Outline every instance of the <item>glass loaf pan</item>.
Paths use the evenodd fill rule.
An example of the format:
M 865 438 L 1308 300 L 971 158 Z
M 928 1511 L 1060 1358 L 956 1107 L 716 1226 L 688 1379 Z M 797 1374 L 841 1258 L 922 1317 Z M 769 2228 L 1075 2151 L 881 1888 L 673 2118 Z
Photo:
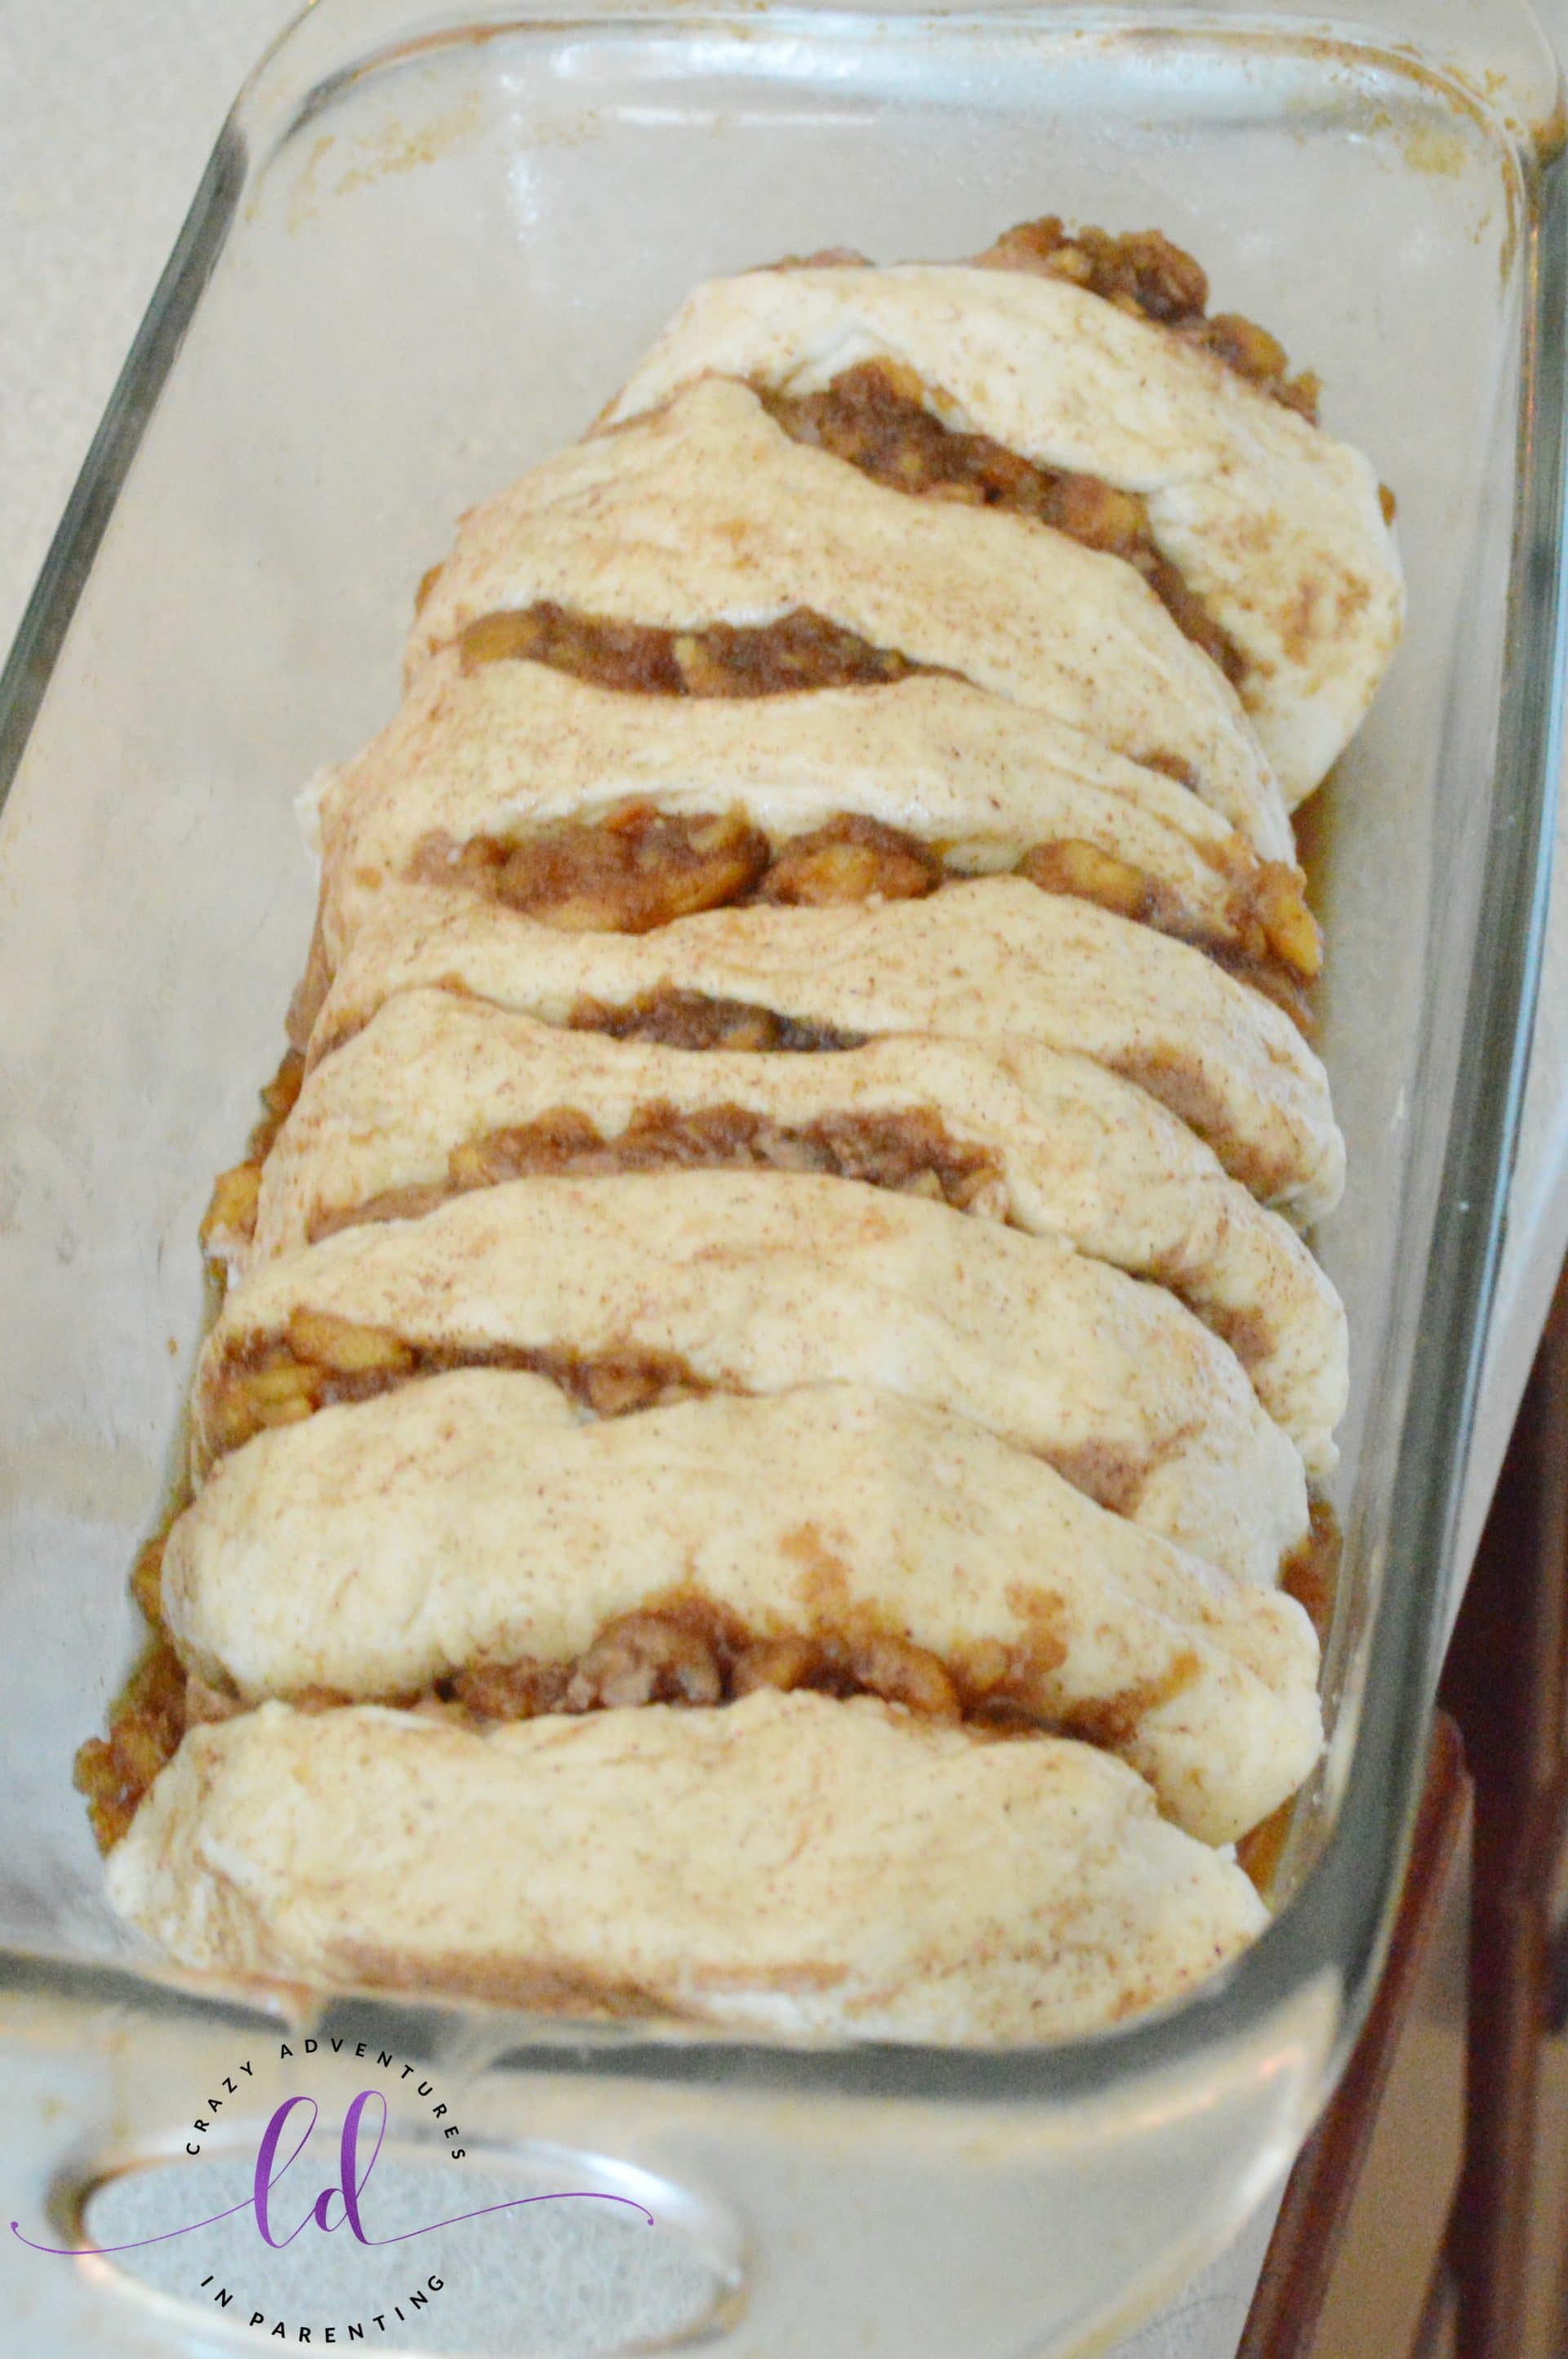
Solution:
M 1076 2045 L 986 2055 L 869 2047 L 805 2049 L 377 2004 L 401 2041 L 486 2063 L 486 2099 L 503 2143 L 544 2135 L 717 2193 L 745 2260 L 708 2341 L 737 2354 L 859 2352 L 873 2329 L 904 2359 L 1067 2350 L 1141 2314 L 1220 2243 L 1285 2167 L 1331 2084 L 1374 1980 L 1413 1808 L 1533 999 L 1556 756 L 1564 211 L 1557 70 L 1520 0 L 1362 0 L 1332 29 L 1290 7 L 929 9 L 876 16 L 708 5 L 561 15 L 415 0 L 318 0 L 241 94 L 95 444 L 0 687 L 0 1274 L 11 1364 L 0 1414 L 0 1647 L 14 1673 L 0 1740 L 9 1821 L 0 1887 L 13 2004 L 84 2049 L 177 2038 L 192 2066 L 234 2015 L 208 1992 L 168 1993 L 110 1916 L 70 1759 L 123 1676 L 134 1638 L 125 1571 L 160 1512 L 204 1309 L 196 1232 L 211 1176 L 240 1149 L 308 939 L 312 886 L 289 805 L 298 784 L 391 712 L 411 589 L 465 507 L 580 431 L 692 283 L 776 255 L 849 243 L 881 259 L 957 256 L 1044 210 L 1119 229 L 1158 224 L 1205 261 L 1218 306 L 1260 319 L 1326 381 L 1325 422 L 1366 449 L 1396 493 L 1412 601 L 1408 640 L 1375 712 L 1307 825 L 1329 955 L 1322 1038 L 1351 1154 L 1347 1198 L 1318 1243 L 1353 1311 L 1353 1398 L 1336 1492 L 1348 1549 L 1325 1680 L 1333 1740 L 1281 1861 L 1278 1919 L 1250 1952 L 1179 2010 Z M 165 2077 L 147 2073 L 35 2158 L 38 2201 L 164 2133 Z M 120 2348 L 113 2290 L 59 2268 L 46 2288 L 59 2350 Z

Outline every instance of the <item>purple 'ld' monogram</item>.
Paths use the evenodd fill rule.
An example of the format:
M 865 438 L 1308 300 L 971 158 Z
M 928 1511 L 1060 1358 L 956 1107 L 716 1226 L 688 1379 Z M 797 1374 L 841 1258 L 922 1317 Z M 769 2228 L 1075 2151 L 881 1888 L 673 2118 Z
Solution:
M 286 2234 L 275 2234 L 271 2202 L 276 2186 L 302 2154 L 314 2131 L 319 2111 L 314 2099 L 301 2094 L 286 2099 L 272 2114 L 258 2146 L 251 2196 L 218 2213 L 153 2236 L 114 2246 L 55 2247 L 37 2244 L 24 2235 L 16 2220 L 10 2223 L 13 2234 L 37 2251 L 71 2257 L 124 2252 L 166 2242 L 252 2209 L 260 2238 L 275 2251 L 287 2247 L 313 2220 L 319 2230 L 330 2234 L 346 2223 L 361 2245 L 392 2245 L 470 2220 L 541 2202 L 586 2200 L 615 2203 L 638 2212 L 650 2226 L 654 2215 L 632 2199 L 598 2190 L 568 2190 L 515 2198 L 384 2237 L 371 2235 L 364 2225 L 360 2205 L 387 2132 L 388 2110 L 384 2097 L 377 2091 L 361 2090 L 345 2114 L 339 2145 L 339 2177 L 322 2189 L 302 2218 Z M 290 2116 L 302 2106 L 309 2114 L 294 2147 L 280 2163 L 277 2157 Z M 366 2110 L 374 2104 L 381 2109 L 374 2142 L 362 2164 L 360 2158 L 361 2131 Z M 341 2217 L 330 2216 L 334 2197 L 342 2204 Z

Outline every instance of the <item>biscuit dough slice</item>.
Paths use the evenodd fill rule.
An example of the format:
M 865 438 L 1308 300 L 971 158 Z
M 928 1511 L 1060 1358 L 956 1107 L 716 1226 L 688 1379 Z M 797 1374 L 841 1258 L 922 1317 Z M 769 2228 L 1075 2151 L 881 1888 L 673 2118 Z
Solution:
M 920 1723 L 880 1703 L 765 1691 L 722 1712 L 637 1711 L 496 1726 L 482 1734 L 371 1706 L 307 1716 L 278 1703 L 189 1734 L 108 1863 L 110 1894 L 120 1911 L 183 1966 L 244 1984 L 416 1990 L 574 2016 L 659 2014 L 761 2033 L 839 2035 L 988 2044 L 1039 2041 L 1093 2030 L 1182 1995 L 1262 1930 L 1267 1912 L 1239 1867 L 1162 1821 L 1137 1776 L 1090 1746 L 1045 1738 L 991 1741 L 963 1729 Z
M 433 983 L 480 995 L 557 1025 L 589 1024 L 623 1032 L 646 1003 L 669 997 L 736 1003 L 849 1038 L 903 1032 L 989 1040 L 1006 1034 L 1092 1060 L 1140 1085 L 1184 1119 L 1257 1196 L 1308 1221 L 1332 1211 L 1343 1189 L 1345 1153 L 1323 1064 L 1286 1014 L 1193 948 L 1083 901 L 1042 891 L 1021 877 L 987 877 L 952 886 L 926 899 L 817 908 L 745 908 L 708 911 L 642 935 L 565 934 L 467 895 L 393 891 L 362 929 L 319 1010 L 309 1049 L 318 1061 L 394 992 Z
M 1265 1407 L 1297 1443 L 1311 1472 L 1333 1464 L 1332 1429 L 1345 1409 L 1346 1349 L 1343 1307 L 1301 1238 L 1226 1177 L 1211 1153 L 1152 1099 L 1086 1061 L 1011 1038 L 975 1041 L 891 1035 L 832 1054 L 701 1053 L 563 1029 L 449 991 L 412 990 L 387 1000 L 372 1021 L 313 1071 L 263 1168 L 254 1234 L 210 1239 L 237 1278 L 358 1220 L 416 1216 L 449 1196 L 508 1179 L 708 1166 L 790 1169 L 930 1193 L 1169 1286 L 1237 1352 Z
M 351 1229 L 272 1264 L 226 1302 L 200 1358 L 193 1397 L 197 1473 L 260 1428 L 466 1363 L 535 1366 L 598 1414 L 616 1414 L 691 1390 L 768 1394 L 835 1381 L 861 1384 L 959 1414 L 1044 1459 L 1088 1495 L 1236 1576 L 1271 1583 L 1308 1529 L 1306 1493 L 1299 1454 L 1260 1406 L 1235 1356 L 1164 1288 L 1141 1283 L 1052 1237 L 1034 1237 L 913 1197 L 803 1174 L 688 1170 L 589 1180 L 525 1179 L 460 1197 L 417 1220 Z
M 463 521 L 455 548 L 430 585 L 409 643 L 410 670 L 491 614 L 548 603 L 576 613 L 687 632 L 719 624 L 753 625 L 806 611 L 879 647 L 1036 708 L 1131 760 L 1174 762 L 1191 771 L 1196 791 L 1271 859 L 1290 861 L 1294 853 L 1284 800 L 1235 692 L 1216 666 L 1187 640 L 1139 574 L 1119 560 L 1015 516 L 906 497 L 790 439 L 745 386 L 708 379 L 679 392 L 664 409 L 589 440 L 540 465 Z
M 358 756 L 308 788 L 301 812 L 322 853 L 321 934 L 330 971 L 383 886 L 415 872 L 436 875 L 476 841 L 518 842 L 568 820 L 602 826 L 632 808 L 688 821 L 741 817 L 763 836 L 770 853 L 846 816 L 900 830 L 933 849 L 948 876 L 1010 869 L 1033 850 L 1087 845 L 1120 887 L 1142 894 L 1165 929 L 1221 948 L 1242 941 L 1252 912 L 1282 896 L 1314 964 L 1316 940 L 1294 870 L 1260 862 L 1244 839 L 1186 788 L 1033 711 L 942 675 L 916 675 L 881 688 L 830 689 L 741 700 L 631 696 L 522 658 L 468 668 L 448 651 L 421 669 L 397 718 Z M 593 910 L 555 914 L 553 923 L 595 922 Z M 710 888 L 713 903 L 740 897 L 719 881 Z
M 909 266 L 768 270 L 710 282 L 692 293 L 607 413 L 616 423 L 659 407 L 702 375 L 741 378 L 791 397 L 815 394 L 866 361 L 889 362 L 948 429 L 988 438 L 1040 466 L 1079 473 L 1142 495 L 1155 542 L 1248 661 L 1239 693 L 1292 806 L 1315 787 L 1364 717 L 1401 635 L 1404 600 L 1401 569 L 1370 462 L 1193 344 L 1063 277 L 987 267 Z
M 210 1683 L 231 1681 L 244 1700 L 320 1690 L 363 1701 L 406 1698 L 481 1666 L 525 1666 L 529 1708 L 542 1670 L 575 1673 L 568 1702 L 640 1702 L 645 1648 L 635 1631 L 612 1651 L 625 1616 L 715 1617 L 724 1657 L 779 1640 L 844 1647 L 857 1684 L 881 1685 L 878 1649 L 892 1646 L 895 1690 L 937 1715 L 1002 1710 L 1102 1742 L 1141 1771 L 1177 1824 L 1212 1843 L 1236 1839 L 1296 1790 L 1320 1748 L 1316 1639 L 1303 1608 L 1283 1593 L 1230 1578 L 1091 1502 L 1044 1463 L 945 1413 L 846 1384 L 749 1400 L 720 1394 L 605 1421 L 578 1422 L 557 1387 L 527 1372 L 468 1367 L 263 1432 L 222 1460 L 171 1531 L 162 1563 L 162 1614 L 180 1656 Z

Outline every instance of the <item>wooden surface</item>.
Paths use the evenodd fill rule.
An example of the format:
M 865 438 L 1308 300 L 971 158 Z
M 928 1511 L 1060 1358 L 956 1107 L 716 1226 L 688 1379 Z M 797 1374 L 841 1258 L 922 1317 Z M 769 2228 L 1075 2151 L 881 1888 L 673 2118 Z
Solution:
M 1341 2088 L 1287 2189 L 1239 2359 L 1568 2359 L 1568 1277 L 1560 1287 L 1509 1451 L 1443 1681 L 1432 1765 L 1401 1911 L 1384 1978 Z
M 1461 1721 L 1476 1784 L 1476 1890 L 1473 1913 L 1468 2152 L 1454 2229 L 1454 2257 L 1462 2289 L 1462 2359 L 1557 2359 L 1563 2351 L 1563 2257 L 1568 2231 L 1568 2048 L 1560 2027 L 1568 1986 L 1568 1281 L 1560 1287 L 1522 1405 L 1444 1675 L 1444 1701 Z
M 1445 2256 L 1440 2263 L 1429 2296 L 1427 2306 L 1411 2354 L 1411 2359 L 1459 2359 L 1459 2331 L 1460 2301 L 1458 2282 Z
M 1338 2092 L 1291 2176 L 1238 2359 L 1404 2359 L 1416 2349 L 1442 2259 L 1450 2213 L 1463 2163 L 1465 2025 L 1465 1972 L 1471 1818 L 1470 1791 L 1459 1734 L 1451 1720 L 1439 1715 L 1402 1903 L 1382 1979 Z

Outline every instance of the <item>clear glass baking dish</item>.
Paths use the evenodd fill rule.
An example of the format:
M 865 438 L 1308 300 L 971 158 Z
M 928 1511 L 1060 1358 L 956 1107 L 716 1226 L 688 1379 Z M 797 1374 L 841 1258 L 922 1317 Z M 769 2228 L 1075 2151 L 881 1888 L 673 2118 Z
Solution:
M 695 279 L 777 254 L 848 242 L 885 258 L 971 252 L 1009 222 L 1050 209 L 1119 229 L 1156 223 L 1205 258 L 1221 305 L 1263 320 L 1327 380 L 1327 422 L 1368 449 L 1396 492 L 1412 593 L 1409 639 L 1374 715 L 1309 824 L 1330 953 L 1323 1038 L 1351 1153 L 1348 1196 L 1319 1243 L 1354 1311 L 1354 1398 L 1338 1489 L 1347 1560 L 1326 1673 L 1333 1742 L 1280 1864 L 1277 1919 L 1251 1951 L 1180 2009 L 1106 2038 L 1006 2054 L 770 2047 L 387 2005 L 338 2011 L 460 2073 L 495 2154 L 568 2151 L 642 2174 L 664 2225 L 705 2256 L 715 2291 L 690 2332 L 734 2354 L 1005 2354 L 1087 2349 L 1179 2285 L 1279 2178 L 1331 2086 L 1374 1982 L 1413 1810 L 1533 1003 L 1558 743 L 1565 207 L 1558 71 L 1521 0 L 1361 0 L 1331 27 L 1288 5 L 927 7 L 871 16 L 746 4 L 552 12 L 419 0 L 319 0 L 259 67 L 232 115 L 103 423 L 0 686 L 0 1279 L 9 1364 L 0 1421 L 0 1650 L 11 1667 L 0 1752 L 8 1827 L 0 1873 L 6 2025 L 58 2097 L 31 2105 L 21 2210 L 59 2221 L 96 2175 L 161 2150 L 241 2016 L 217 1994 L 164 1987 L 108 1914 L 70 1758 L 123 1676 L 133 1640 L 125 1569 L 161 1508 L 204 1306 L 195 1235 L 209 1178 L 243 1138 L 308 935 L 312 886 L 289 806 L 300 780 L 367 734 L 392 707 L 409 592 L 463 507 L 579 430 Z M 201 2312 L 13 2247 L 5 2261 L 51 2352 L 228 2347 Z

